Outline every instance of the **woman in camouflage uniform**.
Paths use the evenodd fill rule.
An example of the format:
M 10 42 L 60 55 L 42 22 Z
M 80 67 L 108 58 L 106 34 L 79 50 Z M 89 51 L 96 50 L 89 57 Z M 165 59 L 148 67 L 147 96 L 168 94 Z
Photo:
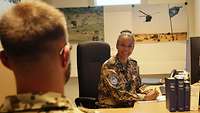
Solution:
M 116 47 L 118 51 L 118 53 L 114 56 L 113 56 L 109 59 L 102 65 L 102 69 L 98 88 L 99 92 L 98 97 L 100 107 L 131 107 L 133 106 L 135 101 L 140 100 L 154 100 L 158 96 L 158 92 L 154 90 L 147 90 L 145 91 L 141 84 L 141 79 L 139 75 L 139 68 L 136 61 L 129 57 L 131 54 L 134 48 L 135 43 L 133 35 L 130 30 L 125 30 L 120 33 L 120 34 L 117 41 Z

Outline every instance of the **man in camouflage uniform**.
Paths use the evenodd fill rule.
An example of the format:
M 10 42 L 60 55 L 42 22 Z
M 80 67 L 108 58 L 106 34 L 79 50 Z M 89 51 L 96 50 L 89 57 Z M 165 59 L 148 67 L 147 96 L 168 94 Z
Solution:
M 66 22 L 64 15 L 58 10 L 53 7 L 42 2 L 33 1 L 31 2 L 18 3 L 11 8 L 1 17 L 0 22 L 0 32 L 1 42 L 4 50 L 0 51 L 0 57 L 3 64 L 14 72 L 16 80 L 17 91 L 17 95 L 7 96 L 4 103 L 0 107 L 0 112 L 55 112 L 78 113 L 82 113 L 78 109 L 73 107 L 67 99 L 62 96 L 64 93 L 64 86 L 69 77 L 70 65 L 69 52 L 70 46 L 68 42 L 68 36 Z
M 0 111 L 1 113 L 3 112 L 7 113 L 8 112 L 49 112 L 56 113 L 56 111 L 62 112 L 65 113 L 82 113 L 77 108 L 73 107 L 72 106 L 69 100 L 65 98 L 65 97 L 58 93 L 53 92 L 49 92 L 47 93 L 42 94 L 36 93 L 38 94 L 29 93 L 19 94 L 15 96 L 7 96 L 5 101 L 0 107 Z
M 141 84 L 141 79 L 139 75 L 139 69 L 136 61 L 132 59 L 129 57 L 131 54 L 134 48 L 134 39 L 132 34 L 130 30 L 125 30 L 121 32 L 117 41 L 116 47 L 118 50 L 117 56 L 113 56 L 105 62 L 102 66 L 100 80 L 98 88 L 99 92 L 98 97 L 100 107 L 131 107 L 133 106 L 135 101 L 138 100 L 152 100 L 157 98 L 158 92 L 154 90 L 146 90 L 146 92 L 144 88 Z

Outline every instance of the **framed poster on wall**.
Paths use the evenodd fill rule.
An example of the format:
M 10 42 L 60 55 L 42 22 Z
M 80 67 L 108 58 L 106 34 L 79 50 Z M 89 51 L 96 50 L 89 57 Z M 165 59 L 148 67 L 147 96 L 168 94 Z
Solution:
M 75 42 L 79 42 L 91 40 L 98 41 L 103 41 L 104 39 L 104 22 L 103 11 L 103 7 L 83 7 L 79 8 L 60 8 L 60 10 L 64 13 L 67 20 L 68 27 L 69 33 L 69 40 L 71 43 Z

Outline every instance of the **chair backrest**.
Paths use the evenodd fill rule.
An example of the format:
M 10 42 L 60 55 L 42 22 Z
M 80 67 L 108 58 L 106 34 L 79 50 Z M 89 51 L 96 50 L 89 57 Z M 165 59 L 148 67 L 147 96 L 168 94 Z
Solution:
M 91 41 L 87 42 L 79 43 L 77 47 L 77 62 L 78 74 L 79 92 L 79 97 L 92 97 L 97 98 L 98 94 L 97 89 L 100 76 L 101 67 L 104 62 L 110 57 L 110 47 L 108 43 L 99 41 Z

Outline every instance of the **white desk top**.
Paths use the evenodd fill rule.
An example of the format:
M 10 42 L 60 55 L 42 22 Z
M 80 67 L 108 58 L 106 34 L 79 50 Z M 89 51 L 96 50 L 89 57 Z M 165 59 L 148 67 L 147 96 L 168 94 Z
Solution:
M 113 108 L 101 109 L 97 109 L 91 111 L 94 111 L 94 113 L 172 113 L 170 112 L 166 109 L 166 107 L 165 102 L 159 102 L 153 101 L 155 102 L 147 102 L 135 103 L 135 104 L 133 108 Z M 177 113 L 200 113 L 200 109 L 197 111 L 192 111 L 178 112 L 174 112 Z

